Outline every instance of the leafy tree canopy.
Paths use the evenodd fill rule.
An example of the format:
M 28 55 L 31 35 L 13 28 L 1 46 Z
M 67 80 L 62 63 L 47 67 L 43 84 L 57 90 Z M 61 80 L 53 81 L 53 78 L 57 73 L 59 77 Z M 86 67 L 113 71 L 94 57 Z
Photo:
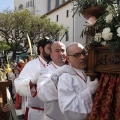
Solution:
M 9 48 L 11 47 L 4 42 L 5 41 L 0 41 L 0 51 L 7 50 L 11 49 Z
M 21 50 L 22 53 L 27 52 L 27 51 L 29 47 L 27 38 L 27 34 L 29 35 L 32 44 L 35 43 L 36 39 L 38 41 L 40 37 L 47 36 L 53 38 L 51 39 L 55 39 L 56 38 L 56 34 L 61 34 L 61 33 L 66 31 L 66 30 L 61 24 L 61 26 L 56 23 L 52 22 L 45 16 L 36 16 L 32 14 L 27 10 L 20 12 L 8 12 L 8 11 L 4 13 L 0 13 L 0 35 L 10 48 L 13 52 L 13 54 L 12 58 L 15 59 L 16 57 L 16 53 L 22 46 L 19 45 L 24 41 L 24 46 Z

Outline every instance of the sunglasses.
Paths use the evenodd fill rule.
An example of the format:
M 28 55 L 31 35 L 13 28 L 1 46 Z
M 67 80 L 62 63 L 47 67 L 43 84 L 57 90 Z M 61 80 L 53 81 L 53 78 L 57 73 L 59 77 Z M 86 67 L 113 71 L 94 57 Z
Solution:
M 69 55 L 67 56 L 72 56 L 76 58 L 80 57 L 81 55 L 85 56 L 88 55 L 88 52 L 84 50 L 82 52 L 73 54 L 74 55 Z

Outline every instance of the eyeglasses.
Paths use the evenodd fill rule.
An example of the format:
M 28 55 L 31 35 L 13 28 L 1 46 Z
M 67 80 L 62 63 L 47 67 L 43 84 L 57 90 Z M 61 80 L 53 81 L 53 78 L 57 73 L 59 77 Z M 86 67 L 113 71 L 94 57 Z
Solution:
M 81 55 L 85 56 L 88 55 L 88 52 L 84 50 L 82 52 L 73 54 L 74 55 L 69 55 L 67 56 L 72 56 L 76 58 L 80 57 Z

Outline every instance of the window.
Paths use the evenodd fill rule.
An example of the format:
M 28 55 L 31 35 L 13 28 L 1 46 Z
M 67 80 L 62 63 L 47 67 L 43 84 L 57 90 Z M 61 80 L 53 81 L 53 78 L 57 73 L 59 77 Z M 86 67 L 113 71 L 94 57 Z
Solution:
M 56 0 L 56 7 L 59 6 L 59 0 Z
M 56 17 L 56 21 L 58 21 L 59 17 L 58 19 L 58 14 Z
M 66 31 L 66 41 L 69 41 L 69 31 Z
M 17 9 L 17 7 L 15 7 L 15 12 Z
M 66 13 L 66 17 L 69 17 L 69 10 L 67 10 Z
M 34 7 L 34 1 L 31 0 L 31 1 L 26 2 L 26 8 L 30 7 Z
M 21 3 L 19 6 L 19 10 L 22 10 L 23 9 L 23 5 Z
M 51 0 L 48 0 L 48 13 L 51 9 Z
M 35 7 L 34 4 L 34 0 L 33 1 L 32 5 L 33 4 L 32 6 Z
M 69 1 L 67 0 L 63 0 L 63 3 Z
M 65 1 L 66 0 L 63 0 L 63 4 Z
M 56 41 L 59 41 L 59 35 L 57 33 L 56 37 Z
M 30 7 L 29 6 L 27 1 L 26 4 L 26 8 Z

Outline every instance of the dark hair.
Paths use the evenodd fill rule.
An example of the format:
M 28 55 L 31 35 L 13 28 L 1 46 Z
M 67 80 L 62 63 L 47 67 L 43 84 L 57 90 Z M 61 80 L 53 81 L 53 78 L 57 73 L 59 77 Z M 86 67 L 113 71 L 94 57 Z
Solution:
M 20 68 L 19 67 L 15 67 L 14 70 L 18 70 L 20 74 Z
M 38 42 L 37 51 L 38 55 L 40 55 L 40 52 L 39 47 L 45 48 L 44 47 L 48 44 L 52 44 L 53 43 L 52 40 L 50 40 L 45 38 L 43 39 Z

